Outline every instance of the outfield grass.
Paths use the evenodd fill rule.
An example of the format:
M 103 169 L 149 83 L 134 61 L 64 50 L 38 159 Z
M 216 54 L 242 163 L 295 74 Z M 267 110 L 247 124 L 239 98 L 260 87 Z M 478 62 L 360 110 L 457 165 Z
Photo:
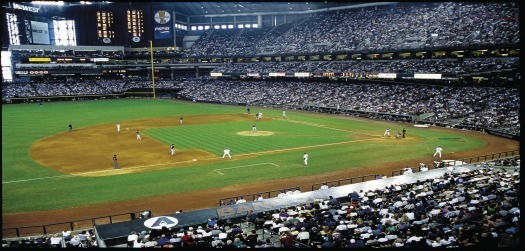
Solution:
M 241 122 L 216 123 L 146 129 L 143 133 L 168 144 L 175 142 L 178 149 L 202 149 L 222 157 L 222 149 L 229 146 L 235 161 L 220 162 L 213 164 L 101 177 L 82 177 L 66 176 L 62 173 L 33 162 L 30 158 L 28 149 L 35 141 L 66 130 L 70 121 L 75 129 L 103 123 L 113 123 L 136 119 L 169 116 L 185 116 L 211 114 L 238 114 L 246 112 L 245 107 L 176 102 L 169 100 L 128 99 L 124 100 L 110 100 L 46 103 L 42 109 L 36 104 L 2 105 L 2 213 L 9 213 L 41 211 L 169 194 L 221 187 L 236 184 L 249 183 L 314 174 L 383 163 L 400 162 L 432 155 L 437 145 L 442 145 L 446 152 L 455 152 L 483 147 L 484 141 L 461 134 L 436 132 L 423 128 L 406 127 L 408 135 L 418 140 L 408 144 L 396 144 L 396 139 L 367 141 L 351 143 L 339 143 L 356 140 L 358 135 L 367 139 L 378 139 L 389 125 L 393 134 L 402 128 L 398 125 L 385 122 L 364 122 L 322 115 L 288 111 L 286 120 L 281 119 L 282 111 L 252 107 L 252 113 L 263 112 L 265 118 L 275 116 L 276 120 L 257 121 L 258 131 L 273 131 L 275 135 L 263 137 L 250 137 L 235 135 L 239 131 L 251 131 L 251 123 Z M 310 155 L 309 168 L 302 167 L 302 155 L 305 150 Z M 237 154 L 254 154 L 253 158 L 235 160 Z

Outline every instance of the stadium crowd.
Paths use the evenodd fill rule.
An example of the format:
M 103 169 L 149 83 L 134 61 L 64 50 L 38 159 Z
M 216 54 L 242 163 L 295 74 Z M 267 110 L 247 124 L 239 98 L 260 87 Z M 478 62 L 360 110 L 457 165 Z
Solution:
M 230 103 L 302 109 L 306 106 L 329 107 L 348 110 L 416 116 L 425 114 L 428 121 L 435 123 L 446 123 L 452 126 L 460 125 L 492 129 L 512 134 L 519 135 L 520 131 L 519 115 L 520 101 L 518 88 L 505 88 L 488 86 L 470 86 L 460 87 L 437 85 L 377 84 L 353 82 L 347 83 L 271 80 L 246 80 L 242 81 L 225 79 L 199 79 L 195 78 L 182 81 L 156 81 L 156 88 L 180 89 L 178 94 L 191 100 L 213 102 Z M 139 79 L 127 81 L 121 80 L 94 80 L 76 81 L 70 79 L 64 82 L 12 83 L 2 85 L 3 98 L 20 97 L 39 97 L 120 93 L 133 88 L 151 88 L 151 81 Z
M 450 2 L 428 3 L 424 4 L 400 3 L 392 5 L 326 12 L 283 24 L 271 29 L 243 29 L 221 30 L 209 29 L 201 37 L 187 52 L 187 56 L 227 55 L 232 56 L 262 54 L 305 53 L 346 51 L 381 50 L 468 46 L 503 44 L 519 44 L 519 10 L 517 1 L 495 3 L 480 3 Z

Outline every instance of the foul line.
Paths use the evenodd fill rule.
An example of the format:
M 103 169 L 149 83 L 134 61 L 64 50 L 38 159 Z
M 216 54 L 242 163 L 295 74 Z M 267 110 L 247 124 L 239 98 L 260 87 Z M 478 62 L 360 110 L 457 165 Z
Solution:
M 69 177 L 73 177 L 73 175 L 61 175 L 57 176 L 45 177 L 29 179 L 24 180 L 20 180 L 10 181 L 2 182 L 2 184 L 6 184 L 13 183 L 22 182 L 38 180 L 45 179 L 56 178 Z
M 111 170 L 104 170 L 85 172 L 78 173 L 74 173 L 63 175 L 54 176 L 37 178 L 32 179 L 20 180 L 2 182 L 2 184 L 7 184 L 11 183 L 24 182 L 38 180 L 42 179 L 59 178 L 68 178 L 82 176 L 82 175 L 98 173 L 105 172 L 113 172 L 121 170 L 129 170 L 147 167 L 161 166 L 166 165 L 184 163 L 197 161 L 197 159 L 192 159 L 192 160 L 176 162 L 171 162 L 159 164 L 144 165 L 142 166 L 127 167 L 124 169 L 118 169 L 116 170 L 112 168 Z
M 305 125 L 322 128 L 329 129 L 346 132 L 352 132 L 352 133 L 364 135 L 369 136 L 377 137 L 379 135 L 373 135 L 360 132 L 359 132 L 348 130 L 337 128 L 329 127 L 324 125 L 307 122 L 300 121 L 294 120 L 287 120 L 289 119 L 283 121 L 287 121 L 293 123 Z
M 232 167 L 216 169 L 214 171 L 218 173 L 219 174 L 223 175 L 225 174 L 221 172 L 218 170 L 223 170 L 234 169 L 238 168 L 254 166 L 263 165 L 269 164 L 277 167 L 281 167 L 278 165 L 273 163 L 267 162 L 269 163 L 263 163 L 248 165 Z

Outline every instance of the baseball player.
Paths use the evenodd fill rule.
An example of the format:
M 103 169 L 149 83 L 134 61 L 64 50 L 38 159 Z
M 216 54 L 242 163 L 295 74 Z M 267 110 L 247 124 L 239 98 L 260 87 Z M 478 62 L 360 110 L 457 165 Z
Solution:
M 252 126 L 252 132 L 257 132 L 257 129 L 256 124 L 255 122 Z
M 170 149 L 171 151 L 171 155 L 174 156 L 175 154 L 175 148 L 174 144 L 171 144 Z
M 231 160 L 230 149 L 226 148 L 224 150 L 223 157 L 224 159 L 227 155 Z
M 282 117 L 285 118 L 286 118 L 286 111 L 283 110 L 282 113 Z
M 137 140 L 141 140 L 140 132 L 137 130 L 136 134 L 136 138 Z
M 69 123 L 68 128 L 69 128 L 69 132 L 72 132 L 73 128 L 72 129 L 72 125 L 73 124 Z
M 307 166 L 308 164 L 308 155 L 305 151 L 304 153 L 303 158 L 304 161 L 304 165 Z
M 402 133 L 402 137 L 405 138 L 406 134 L 406 130 L 407 129 L 403 128 Z
M 120 169 L 118 165 L 116 153 L 113 157 L 114 170 L 115 169 Z
M 436 149 L 436 150 L 433 156 L 435 157 L 438 153 L 439 155 L 440 159 L 442 156 L 441 151 L 442 153 L 442 149 L 441 146 L 438 146 Z
M 121 123 L 117 122 L 116 127 L 117 128 L 117 132 L 120 132 L 120 124 Z
M 390 130 L 388 127 L 385 131 L 384 135 L 382 136 L 385 137 L 388 135 L 390 138 Z
M 183 118 L 182 115 L 179 119 L 179 122 L 181 126 L 183 123 Z

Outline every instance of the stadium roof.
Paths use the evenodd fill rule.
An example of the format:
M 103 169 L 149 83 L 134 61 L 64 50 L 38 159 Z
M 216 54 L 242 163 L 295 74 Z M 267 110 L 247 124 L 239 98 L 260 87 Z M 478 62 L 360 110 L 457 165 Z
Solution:
M 98 1 L 88 2 L 90 1 L 74 1 L 76 2 L 63 1 L 60 6 L 54 5 L 43 4 L 43 1 L 29 1 L 25 2 L 18 2 L 28 6 L 42 7 L 49 12 L 53 13 L 57 13 L 65 11 L 64 7 L 77 7 L 82 6 L 85 8 L 99 8 L 104 5 L 107 8 L 121 8 L 128 5 L 143 6 L 151 3 L 155 5 L 169 6 L 178 13 L 189 16 L 226 15 L 260 13 L 271 13 L 300 12 L 333 9 L 337 9 L 355 5 L 365 5 L 369 4 L 374 5 L 384 3 L 388 3 L 392 4 L 392 2 L 348 2 L 342 1 L 338 2 L 330 1 L 299 2 L 295 1 L 287 2 L 262 2 L 258 1 L 248 2 L 231 2 L 227 1 L 223 2 L 213 2 L 195 1 L 189 2 L 167 1 L 156 1 L 150 2 L 146 1 L 128 2 Z M 2 6 L 5 8 L 9 5 L 3 2 Z
M 250 13 L 286 12 L 295 11 L 305 11 L 344 6 L 359 4 L 358 2 L 289 2 L 283 1 L 285 2 L 173 2 L 174 5 L 178 12 L 191 16 L 201 15 L 218 14 Z

